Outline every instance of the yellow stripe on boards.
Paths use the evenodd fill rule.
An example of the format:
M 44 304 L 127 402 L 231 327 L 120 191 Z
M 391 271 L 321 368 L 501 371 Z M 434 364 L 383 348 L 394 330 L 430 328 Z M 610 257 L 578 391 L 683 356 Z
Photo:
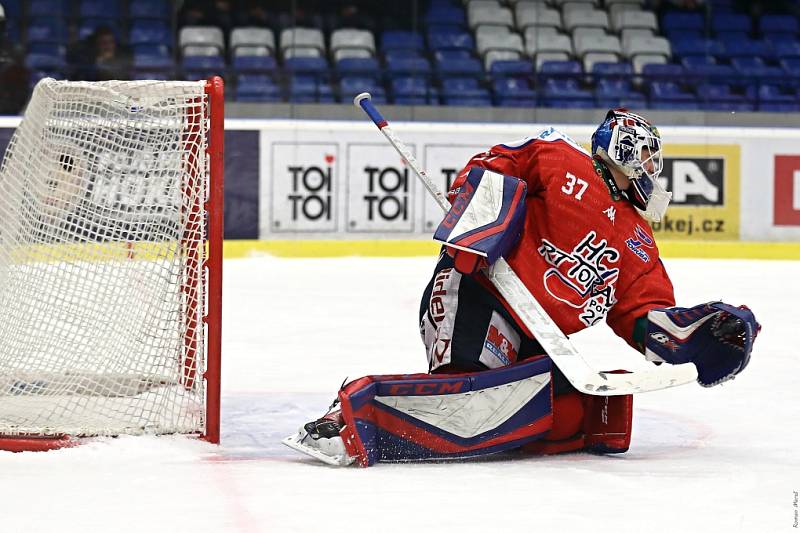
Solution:
M 435 256 L 439 250 L 439 244 L 431 240 L 383 240 L 226 240 L 224 244 L 224 258 L 239 258 L 262 254 L 267 254 L 279 257 L 342 257 L 347 256 L 390 257 Z M 706 258 L 729 259 L 771 259 L 800 260 L 800 243 L 792 242 L 707 242 L 661 241 L 659 247 L 661 254 L 664 258 Z

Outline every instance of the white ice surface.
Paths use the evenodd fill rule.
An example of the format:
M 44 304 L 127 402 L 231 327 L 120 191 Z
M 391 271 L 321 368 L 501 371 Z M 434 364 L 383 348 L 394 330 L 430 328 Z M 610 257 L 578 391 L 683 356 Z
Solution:
M 800 491 L 800 368 L 797 350 L 800 262 L 667 260 L 680 305 L 691 305 L 713 299 L 749 304 L 763 325 L 749 368 L 734 381 L 708 390 L 694 385 L 636 396 L 632 446 L 628 453 L 617 456 L 570 455 L 554 457 L 503 456 L 466 462 L 378 465 L 368 469 L 327 467 L 280 445 L 279 439 L 324 412 L 342 381 L 368 374 L 426 371 L 426 364 L 417 329 L 418 297 L 432 269 L 433 259 L 281 259 L 263 257 L 225 261 L 222 445 L 216 446 L 184 437 L 132 437 L 98 440 L 76 448 L 37 454 L 0 453 L 0 532 L 233 533 L 308 531 L 319 532 L 565 532 L 578 531 L 641 532 L 796 531 L 796 491 Z M 573 337 L 579 348 L 595 356 L 634 361 L 638 356 L 603 325 Z

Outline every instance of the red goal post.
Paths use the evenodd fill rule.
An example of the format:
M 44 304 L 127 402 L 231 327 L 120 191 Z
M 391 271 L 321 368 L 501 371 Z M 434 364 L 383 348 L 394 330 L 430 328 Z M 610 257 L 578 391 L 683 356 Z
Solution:
M 39 82 L 0 168 L 0 451 L 46 450 L 76 444 L 86 437 L 131 434 L 188 433 L 218 444 L 220 437 L 220 398 L 224 159 L 224 83 L 220 77 L 200 82 L 141 81 L 123 82 L 67 82 L 48 79 Z

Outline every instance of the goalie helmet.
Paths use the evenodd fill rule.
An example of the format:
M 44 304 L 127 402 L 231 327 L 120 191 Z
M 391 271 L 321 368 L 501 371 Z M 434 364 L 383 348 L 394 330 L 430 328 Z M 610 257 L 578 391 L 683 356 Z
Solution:
M 646 219 L 656 222 L 660 221 L 666 210 L 672 195 L 662 187 L 657 179 L 663 168 L 660 134 L 657 129 L 641 116 L 629 112 L 625 109 L 615 109 L 608 112 L 604 120 L 592 136 L 592 155 L 617 169 L 630 179 L 631 185 L 625 192 L 626 196 Z

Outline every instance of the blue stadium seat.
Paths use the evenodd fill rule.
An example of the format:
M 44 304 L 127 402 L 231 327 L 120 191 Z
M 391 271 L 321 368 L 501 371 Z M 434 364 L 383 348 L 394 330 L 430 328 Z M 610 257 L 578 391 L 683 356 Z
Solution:
M 503 77 L 492 82 L 492 87 L 494 95 L 494 103 L 499 106 L 510 107 L 535 107 L 537 102 L 537 93 L 532 89 L 528 78 L 512 77 Z
M 591 73 L 595 80 L 630 80 L 634 73 L 632 65 L 626 62 L 597 62 L 592 67 Z
M 774 53 L 777 59 L 795 58 L 800 57 L 800 41 L 785 41 L 774 43 L 773 44 Z
M 795 86 L 800 88 L 800 57 L 796 57 L 792 58 L 787 58 L 780 60 L 780 65 L 783 70 L 791 79 L 787 80 Z
M 693 30 L 702 32 L 705 31 L 705 19 L 703 14 L 695 12 L 669 11 L 662 16 L 661 29 L 667 34 L 673 30 Z
M 66 43 L 67 29 L 63 20 L 56 18 L 36 18 L 30 20 L 27 29 L 27 35 L 28 43 L 41 42 L 47 42 Z
M 263 73 L 274 72 L 277 70 L 277 66 L 275 58 L 272 56 L 258 55 L 260 56 L 234 56 L 232 62 L 232 68 L 238 72 L 250 73 L 257 72 Z
M 49 71 L 58 71 L 63 72 L 66 67 L 66 62 L 63 56 L 46 54 L 28 53 L 25 58 L 25 64 L 30 70 Z
M 355 74 L 370 74 L 379 75 L 381 70 L 380 64 L 374 57 L 364 58 L 343 58 L 336 62 L 336 70 L 339 76 Z
M 237 81 L 235 95 L 237 101 L 256 102 L 276 102 L 281 100 L 281 94 L 280 89 L 271 76 L 260 74 L 242 74 L 237 77 Z
M 27 17 L 59 17 L 67 15 L 67 5 L 61 0 L 32 0 L 26 4 L 28 4 L 27 11 Z M 6 7 L 6 2 L 3 2 L 3 6 Z
M 540 66 L 538 76 L 540 85 L 545 85 L 549 80 L 554 79 L 563 80 L 570 79 L 577 80 L 583 73 L 582 68 L 580 63 L 576 61 L 545 61 Z
M 697 38 L 670 42 L 673 56 L 678 59 L 691 56 L 712 56 L 717 57 L 725 54 L 725 49 L 721 42 L 711 39 Z
M 410 75 L 421 76 L 430 76 L 431 72 L 431 66 L 427 59 L 420 57 L 411 57 L 409 58 L 395 58 L 387 59 L 386 64 L 386 73 L 391 78 L 399 76 L 406 76 Z
M 66 53 L 66 46 L 62 44 L 49 42 L 43 42 L 39 43 L 31 43 L 28 47 L 28 54 L 37 54 L 51 56 L 65 57 Z
M 335 101 L 334 93 L 330 84 L 325 80 L 319 80 L 313 76 L 305 75 L 297 75 L 292 77 L 289 87 L 289 101 L 295 103 L 331 103 Z M 351 102 L 353 97 L 350 97 Z
M 497 60 L 492 63 L 489 70 L 490 76 L 494 79 L 499 79 L 505 77 L 532 77 L 534 70 L 532 61 L 527 60 Z
M 436 64 L 436 69 L 441 77 L 446 78 L 453 75 L 468 76 L 478 77 L 483 75 L 483 69 L 480 60 L 473 58 L 452 58 L 450 59 L 437 59 Z
M 687 72 L 699 83 L 721 83 L 725 84 L 734 83 L 741 80 L 741 77 L 732 66 L 719 64 L 698 64 L 689 68 L 687 65 Z
M 81 0 L 79 7 L 79 15 L 83 18 L 98 18 L 119 19 L 120 15 L 119 2 L 116 0 Z
M 731 60 L 731 65 L 738 74 L 745 78 L 745 82 L 752 83 L 764 82 L 766 83 L 778 80 L 784 77 L 784 72 L 780 67 L 765 65 L 763 61 L 758 57 L 736 57 Z
M 719 35 L 731 32 L 738 33 L 750 34 L 752 30 L 752 21 L 748 15 L 737 13 L 712 13 L 711 18 L 711 27 L 713 32 L 717 35 Z
M 173 43 L 172 31 L 165 21 L 156 19 L 140 19 L 132 21 L 130 28 L 128 42 L 130 45 L 143 44 L 161 44 L 172 47 Z
M 324 103 L 328 104 L 337 102 L 335 92 L 330 82 L 324 80 L 319 83 L 318 87 L 317 100 L 320 103 Z M 352 98 L 349 102 L 352 103 Z
M 488 90 L 480 86 L 477 79 L 473 78 L 465 78 L 453 77 L 442 80 L 442 97 L 444 105 L 460 105 L 483 106 L 491 105 L 491 100 Z
M 800 31 L 800 26 L 796 17 L 791 15 L 773 15 L 767 14 L 761 16 L 758 22 L 759 33 L 764 36 L 769 35 L 788 35 L 794 38 Z
M 352 103 L 354 97 L 363 92 L 369 92 L 373 100 L 377 103 L 386 102 L 386 92 L 383 86 L 373 78 L 363 77 L 349 77 L 341 79 L 339 83 L 340 97 L 340 101 L 344 103 Z
M 391 86 L 394 99 L 394 103 L 401 105 L 419 105 L 438 104 L 438 95 L 434 89 L 428 84 L 428 80 L 424 78 L 412 77 L 399 77 L 391 80 Z
M 571 78 L 564 79 L 554 78 L 549 78 L 545 80 L 542 92 L 543 97 L 541 101 L 545 107 L 572 107 L 587 108 L 595 106 L 594 95 L 588 90 L 580 87 L 577 79 Z M 548 63 L 567 63 L 565 62 L 544 62 L 542 67 Z
M 158 19 L 168 21 L 171 16 L 171 2 L 164 0 L 136 0 L 129 3 L 129 8 L 128 15 L 133 19 Z
M 594 93 L 595 99 L 607 99 L 616 97 L 620 97 L 638 94 L 638 91 L 634 91 L 632 84 L 629 80 L 621 79 L 598 79 L 595 85 Z
M 723 59 L 727 59 L 739 57 L 756 57 L 768 60 L 775 57 L 772 49 L 767 42 L 760 40 L 756 40 L 744 38 L 735 38 L 729 39 L 724 37 L 720 39 L 724 49 L 723 54 L 717 56 Z
M 173 71 L 175 67 L 175 63 L 168 47 L 162 45 L 140 44 L 132 47 L 133 55 L 133 69 L 136 71 L 145 71 L 149 72 L 158 71 Z
M 424 39 L 421 34 L 415 32 L 407 31 L 392 30 L 383 32 L 380 38 L 380 51 L 385 54 L 390 51 L 405 50 L 415 51 L 420 54 L 424 51 L 425 47 Z
M 679 64 L 648 64 L 643 67 L 642 74 L 645 81 L 656 81 L 680 79 L 685 76 L 685 69 Z
M 318 81 L 315 76 L 303 75 L 295 75 L 291 77 L 289 85 L 289 90 L 288 101 L 295 103 L 317 103 Z
M 709 83 L 705 82 L 696 85 L 696 93 L 700 101 L 706 104 L 716 102 L 732 102 L 737 103 L 745 101 L 745 95 L 734 92 L 731 86 L 726 83 Z
M 684 89 L 677 83 L 673 81 L 654 81 L 648 83 L 649 87 L 649 94 L 651 103 L 660 102 L 689 102 L 696 103 L 696 97 Z
M 704 31 L 697 29 L 674 29 L 669 31 L 665 31 L 665 36 L 673 43 L 682 42 L 686 40 L 692 40 L 703 39 L 705 36 Z
M 322 57 L 291 57 L 284 61 L 284 68 L 291 73 L 313 75 L 318 79 L 329 76 L 329 67 L 326 59 Z
M 426 13 L 423 20 L 425 24 L 428 28 L 449 28 L 451 27 L 462 28 L 466 26 L 466 14 L 463 8 L 454 5 L 442 4 L 433 4 Z
M 795 94 L 776 85 L 763 84 L 758 87 L 758 97 L 760 101 L 787 102 L 797 102 L 797 98 Z
M 384 52 L 384 57 L 386 61 L 397 59 L 420 58 L 424 57 L 422 52 L 418 50 L 410 49 L 391 49 Z
M 441 50 L 465 50 L 471 53 L 475 50 L 475 42 L 473 37 L 469 32 L 458 30 L 449 30 L 445 31 L 432 31 L 428 32 L 428 40 L 429 48 L 434 52 Z
M 181 68 L 184 78 L 190 80 L 207 78 L 216 75 L 224 76 L 226 68 L 224 60 L 221 56 L 185 56 L 182 61 Z

